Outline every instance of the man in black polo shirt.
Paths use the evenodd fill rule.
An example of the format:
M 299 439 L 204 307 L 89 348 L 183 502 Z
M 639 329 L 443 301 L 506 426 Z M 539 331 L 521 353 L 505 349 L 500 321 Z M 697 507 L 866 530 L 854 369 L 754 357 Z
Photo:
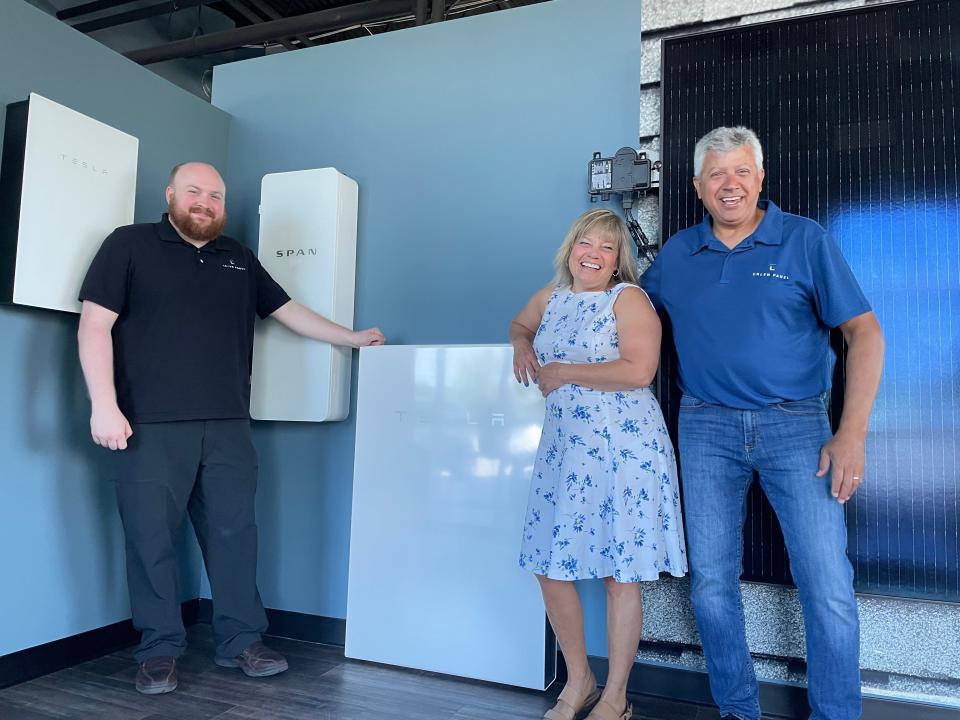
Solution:
M 136 687 L 145 694 L 169 693 L 177 687 L 176 659 L 186 647 L 180 612 L 174 539 L 188 511 L 203 553 L 212 591 L 216 665 L 241 668 L 251 678 L 273 675 L 287 669 L 286 659 L 260 642 L 268 624 L 256 585 L 257 535 L 254 513 L 257 461 L 250 434 L 249 401 L 254 315 L 275 318 L 296 333 L 327 343 L 352 347 L 383 344 L 385 338 L 378 328 L 353 332 L 293 301 L 262 267 L 251 250 L 221 233 L 226 220 L 224 182 L 212 165 L 190 162 L 173 168 L 166 192 L 168 211 L 158 223 L 119 227 L 104 242 L 91 265 L 79 293 L 83 306 L 78 335 L 80 359 L 92 403 L 91 432 L 94 442 L 113 451 L 118 502 L 126 539 L 127 574 L 134 624 L 143 634 L 135 656 L 139 664 Z

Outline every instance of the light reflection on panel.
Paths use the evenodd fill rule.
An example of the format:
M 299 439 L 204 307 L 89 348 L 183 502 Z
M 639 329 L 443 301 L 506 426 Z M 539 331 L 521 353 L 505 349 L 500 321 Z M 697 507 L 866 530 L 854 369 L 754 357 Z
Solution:
M 532 574 L 518 567 L 519 545 L 533 463 L 540 437 L 545 402 L 535 387 L 518 386 L 512 373 L 512 349 L 508 346 L 390 346 L 362 349 L 360 357 L 347 619 L 346 654 L 352 657 L 543 690 L 554 677 L 555 646 L 548 630 L 538 586 Z
M 960 599 L 957 587 L 958 434 L 960 430 L 960 298 L 957 275 L 960 270 L 960 205 L 919 204 L 913 207 L 882 207 L 848 208 L 833 219 L 831 229 L 870 298 L 886 335 L 887 349 L 884 384 L 873 413 L 866 477 L 882 479 L 880 491 L 862 493 L 849 507 L 850 546 L 857 559 L 858 582 L 865 587 L 901 587 L 916 595 Z M 884 267 L 876 267 L 878 251 L 882 252 Z
M 816 219 L 831 233 L 854 270 L 884 329 L 887 344 L 886 367 L 868 438 L 867 482 L 847 506 L 849 549 L 859 591 L 960 601 L 960 319 L 960 161 L 957 150 L 960 127 L 960 26 L 956 0 L 878 6 L 664 41 L 662 153 L 662 237 L 701 220 L 704 211 L 691 187 L 693 145 L 702 134 L 718 125 L 744 124 L 755 129 L 764 145 L 766 177 L 763 194 L 785 210 Z M 789 583 L 791 579 L 781 533 L 769 506 L 756 487 L 751 491 L 744 545 L 745 579 Z M 843 401 L 842 355 L 834 379 L 834 408 Z M 666 415 L 676 417 L 676 391 L 668 386 L 663 399 Z M 672 357 L 663 362 L 666 377 L 676 371 Z

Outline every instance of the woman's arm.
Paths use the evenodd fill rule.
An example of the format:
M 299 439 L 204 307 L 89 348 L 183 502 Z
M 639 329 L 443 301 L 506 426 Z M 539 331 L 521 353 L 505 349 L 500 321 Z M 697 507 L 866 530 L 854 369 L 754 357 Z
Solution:
M 659 361 L 662 328 L 659 319 L 646 295 L 638 288 L 623 289 L 615 302 L 614 309 L 620 346 L 620 358 L 609 362 L 591 363 L 549 363 L 541 368 L 537 377 L 537 382 L 545 396 L 562 385 L 571 383 L 603 391 L 633 390 L 650 385 L 654 379 Z
M 551 284 L 546 286 L 533 295 L 524 307 L 511 322 L 508 332 L 508 338 L 514 349 L 514 374 L 518 382 L 528 385 L 530 380 L 536 381 L 540 366 L 533 348 L 533 340 L 538 329 L 554 286 Z

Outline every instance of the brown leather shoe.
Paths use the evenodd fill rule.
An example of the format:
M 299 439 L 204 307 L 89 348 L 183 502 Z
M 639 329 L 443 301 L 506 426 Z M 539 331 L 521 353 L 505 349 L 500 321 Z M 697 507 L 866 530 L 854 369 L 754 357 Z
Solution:
M 137 691 L 143 694 L 153 695 L 171 692 L 177 688 L 178 680 L 175 657 L 169 656 L 150 657 L 139 665 L 135 683 Z
M 258 641 L 245 648 L 236 658 L 225 658 L 215 657 L 215 664 L 221 667 L 235 668 L 239 667 L 248 677 L 263 677 L 275 675 L 288 670 L 287 660 L 279 653 L 269 648 L 262 643 Z

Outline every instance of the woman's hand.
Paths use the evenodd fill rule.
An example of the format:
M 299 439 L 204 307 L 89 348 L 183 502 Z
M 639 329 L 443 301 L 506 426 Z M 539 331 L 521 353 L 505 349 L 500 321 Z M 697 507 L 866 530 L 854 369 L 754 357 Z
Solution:
M 540 364 L 533 348 L 533 342 L 554 286 L 547 285 L 532 296 L 525 306 L 511 322 L 508 332 L 508 337 L 514 349 L 513 366 L 515 378 L 520 383 L 529 386 L 530 382 L 536 382 L 540 368 Z
M 556 362 L 552 362 L 543 366 L 538 373 L 536 380 L 543 396 L 547 397 L 550 393 L 569 382 L 566 378 L 561 376 L 570 364 Z
M 516 339 L 513 343 L 514 351 L 513 362 L 513 366 L 515 377 L 519 383 L 529 386 L 531 381 L 537 382 L 537 377 L 540 370 L 540 365 L 530 341 L 525 339 Z

